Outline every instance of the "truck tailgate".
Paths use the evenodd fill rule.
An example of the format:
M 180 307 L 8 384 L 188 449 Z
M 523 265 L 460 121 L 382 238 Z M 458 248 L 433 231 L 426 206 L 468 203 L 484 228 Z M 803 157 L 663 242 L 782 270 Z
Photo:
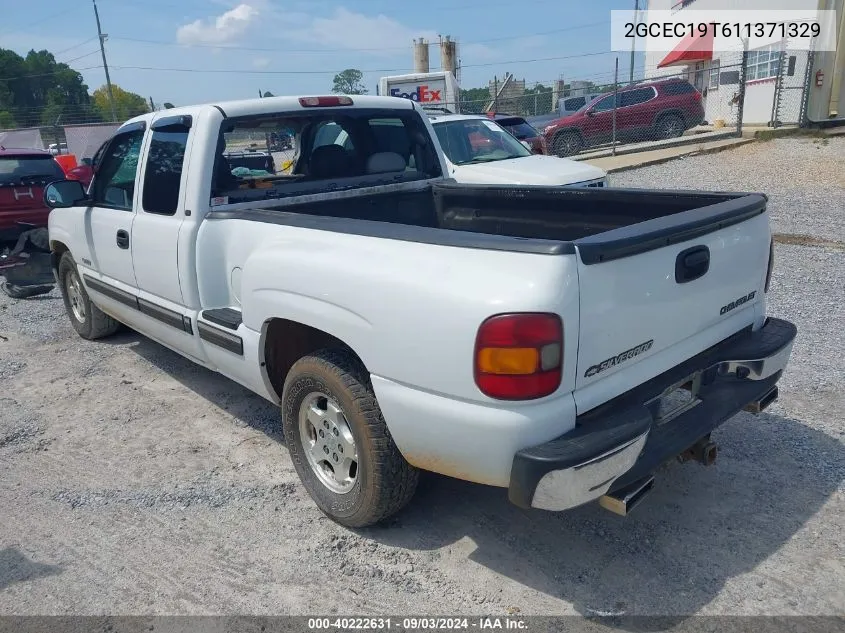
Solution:
M 575 398 L 579 413 L 587 411 L 693 356 L 761 318 L 771 238 L 764 196 L 748 195 L 730 201 L 618 229 L 577 241 L 580 303 L 580 325 Z

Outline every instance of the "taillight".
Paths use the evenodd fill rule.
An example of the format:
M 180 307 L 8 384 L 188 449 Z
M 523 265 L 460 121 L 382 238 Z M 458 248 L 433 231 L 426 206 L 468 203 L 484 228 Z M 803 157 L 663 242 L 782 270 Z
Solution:
M 554 392 L 561 383 L 563 355 L 563 323 L 558 315 L 547 313 L 517 313 L 493 316 L 484 321 L 478 331 L 476 339 L 474 367 L 475 382 L 481 391 L 489 397 L 506 400 L 523 400 L 543 397 Z
M 770 244 L 770 248 L 768 264 L 767 269 L 766 279 L 764 288 L 764 292 L 768 293 L 770 285 L 774 262 L 774 242 L 772 237 Z
M 353 105 L 353 102 L 351 98 L 346 96 L 322 96 L 320 97 L 303 97 L 299 98 L 299 102 L 302 107 L 322 107 L 345 106 Z

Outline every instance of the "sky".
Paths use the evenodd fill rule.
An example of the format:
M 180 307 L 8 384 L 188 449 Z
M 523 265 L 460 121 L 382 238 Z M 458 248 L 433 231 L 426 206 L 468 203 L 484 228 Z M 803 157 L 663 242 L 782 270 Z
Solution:
M 372 95 L 381 76 L 413 72 L 413 39 L 426 38 L 430 43 L 430 70 L 440 70 L 438 35 L 449 35 L 458 42 L 461 88 L 484 87 L 488 81 L 510 72 L 530 85 L 538 81 L 548 86 L 554 79 L 612 82 L 615 60 L 618 56 L 621 80 L 628 76 L 631 54 L 610 52 L 610 10 L 632 8 L 632 0 L 518 0 L 430 0 L 421 3 L 402 0 L 97 0 L 112 83 L 160 103 L 166 101 L 179 105 L 258 96 L 259 90 L 279 95 L 329 94 L 334 74 L 349 67 L 364 70 L 364 83 Z M 4 1 L 0 14 L 0 46 L 24 55 L 31 49 L 45 49 L 83 74 L 90 92 L 105 83 L 91 0 L 27 0 L 23 2 Z M 642 69 L 643 57 L 637 54 L 635 69 Z

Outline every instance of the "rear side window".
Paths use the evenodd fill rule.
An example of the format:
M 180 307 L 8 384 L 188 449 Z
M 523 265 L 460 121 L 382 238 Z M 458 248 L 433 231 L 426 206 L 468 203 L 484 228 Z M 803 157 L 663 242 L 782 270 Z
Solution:
M 50 156 L 26 155 L 5 155 L 0 157 L 0 186 L 19 185 L 45 184 L 55 180 L 64 179 L 64 173 L 59 164 Z
M 154 127 L 151 138 L 144 177 L 142 207 L 145 212 L 166 215 L 174 215 L 178 206 L 182 171 L 190 129 L 181 123 L 167 126 Z
M 621 102 L 620 107 L 630 106 L 640 104 L 645 102 L 652 98 L 655 94 L 654 90 L 651 88 L 644 88 L 642 89 L 631 90 L 621 94 L 620 97 Z
M 687 82 L 675 82 L 664 85 L 660 91 L 669 96 L 691 93 L 695 91 L 695 89 L 693 85 Z

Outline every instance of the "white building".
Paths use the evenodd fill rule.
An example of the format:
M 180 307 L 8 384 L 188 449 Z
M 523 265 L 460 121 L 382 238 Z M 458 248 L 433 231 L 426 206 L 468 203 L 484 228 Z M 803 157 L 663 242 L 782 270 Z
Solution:
M 745 0 L 734 2 L 727 0 L 643 0 L 646 9 L 677 12 L 688 10 L 718 11 L 727 8 L 747 10 L 800 9 L 836 10 L 838 43 L 836 52 L 816 52 L 809 68 L 810 54 L 788 39 L 748 50 L 743 123 L 750 125 L 768 125 L 775 117 L 782 123 L 798 123 L 805 82 L 809 79 L 808 119 L 815 122 L 845 119 L 845 0 Z M 736 125 L 742 52 L 738 44 L 732 50 L 725 50 L 725 40 L 709 33 L 709 41 L 702 37 L 693 44 L 688 37 L 671 52 L 646 51 L 645 78 L 683 74 L 704 95 L 705 119 L 710 125 L 721 119 L 727 125 Z

